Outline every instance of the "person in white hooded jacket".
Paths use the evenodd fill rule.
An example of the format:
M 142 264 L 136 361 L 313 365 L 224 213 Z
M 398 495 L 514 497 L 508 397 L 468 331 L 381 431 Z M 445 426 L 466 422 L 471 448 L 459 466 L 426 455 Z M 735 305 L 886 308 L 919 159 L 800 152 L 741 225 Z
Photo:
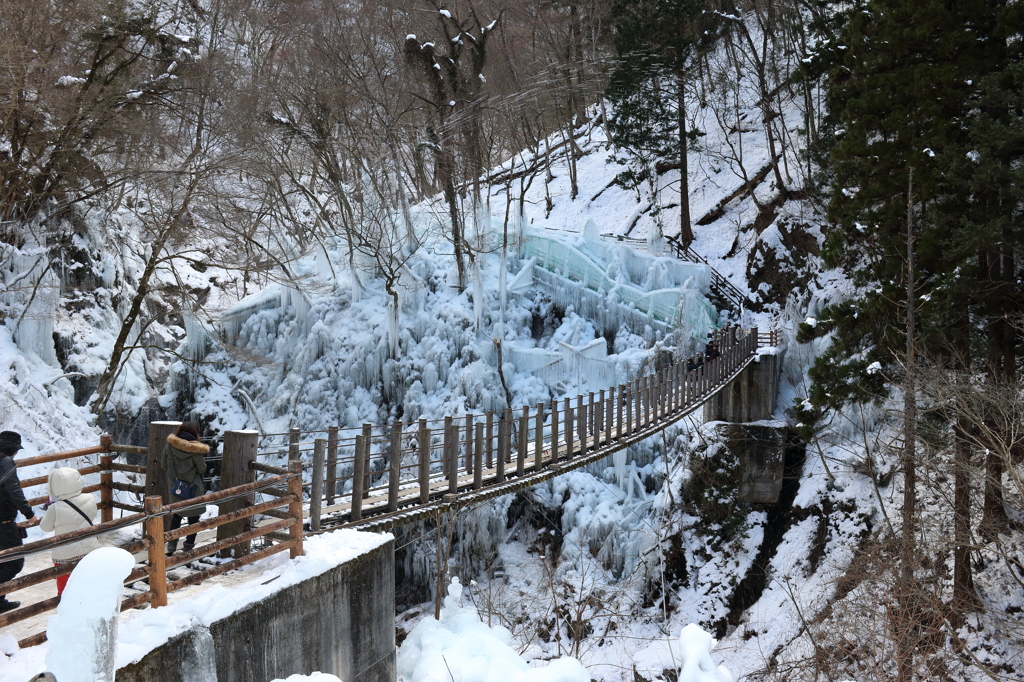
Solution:
M 92 525 L 97 511 L 97 505 L 92 495 L 82 492 L 82 480 L 78 471 L 72 468 L 64 467 L 53 470 L 48 476 L 49 496 L 54 500 L 49 505 L 40 523 L 41 530 L 45 532 L 53 532 L 58 535 L 81 529 Z M 74 562 L 101 545 L 96 538 L 87 538 L 78 542 L 56 548 L 51 552 L 55 566 Z M 62 594 L 70 575 L 63 575 L 56 578 L 58 597 Z

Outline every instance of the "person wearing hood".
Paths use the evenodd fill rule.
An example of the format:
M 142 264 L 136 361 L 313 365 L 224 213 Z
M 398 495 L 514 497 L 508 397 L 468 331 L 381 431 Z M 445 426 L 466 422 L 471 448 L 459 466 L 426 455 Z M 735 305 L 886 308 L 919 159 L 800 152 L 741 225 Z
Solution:
M 0 550 L 22 546 L 22 529 L 17 526 L 16 519 L 19 512 L 27 519 L 34 519 L 34 512 L 28 504 L 21 487 L 13 457 L 22 448 L 20 433 L 3 430 L 0 434 Z M 0 563 L 0 584 L 12 580 L 24 567 L 24 558 L 15 560 Z M 20 602 L 8 600 L 5 595 L 0 597 L 0 613 L 20 607 Z
M 77 470 L 69 467 L 61 467 L 50 472 L 48 479 L 49 493 L 51 500 L 39 526 L 43 532 L 52 532 L 59 535 L 92 526 L 97 510 L 97 505 L 92 495 L 84 493 L 81 476 Z M 56 548 L 52 551 L 53 565 L 58 566 L 75 563 L 82 557 L 100 546 L 99 540 L 93 536 L 77 542 Z M 56 578 L 58 596 L 62 595 L 70 574 L 66 574 Z
M 193 423 L 185 422 L 178 426 L 174 434 L 168 436 L 162 459 L 162 466 L 167 474 L 169 485 L 169 495 L 172 502 L 179 502 L 205 495 L 203 479 L 206 469 L 206 457 L 210 450 L 209 446 L 199 441 L 198 429 Z M 175 530 L 181 527 L 183 517 L 187 517 L 189 525 L 197 524 L 205 507 L 199 507 L 180 510 L 171 516 L 170 529 Z M 184 552 L 193 549 L 196 541 L 196 533 L 187 536 L 184 545 Z M 171 556 L 177 549 L 177 539 L 167 542 L 166 555 Z

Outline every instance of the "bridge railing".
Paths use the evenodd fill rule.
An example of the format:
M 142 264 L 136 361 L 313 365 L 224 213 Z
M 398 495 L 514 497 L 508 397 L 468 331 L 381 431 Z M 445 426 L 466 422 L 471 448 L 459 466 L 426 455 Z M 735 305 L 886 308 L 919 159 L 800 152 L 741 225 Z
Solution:
M 129 588 L 141 581 L 148 585 L 144 591 L 133 590 L 134 594 L 122 600 L 121 611 L 147 603 L 155 607 L 167 605 L 167 594 L 196 584 L 279 552 L 289 551 L 292 559 L 303 552 L 301 465 L 293 461 L 286 473 L 245 485 L 230 488 L 164 506 L 160 496 L 146 496 L 143 512 L 107 521 L 79 530 L 28 543 L 22 546 L 0 551 L 0 563 L 17 560 L 90 538 L 98 538 L 116 532 L 137 528 L 139 539 L 115 545 L 134 554 L 145 553 L 125 582 Z M 0 585 L 0 596 L 55 580 L 72 572 L 78 560 L 21 575 Z M 171 514 L 219 503 L 221 515 L 173 530 L 164 530 L 164 520 Z M 0 614 L 0 627 L 23 621 L 55 608 L 61 600 L 55 596 Z M 192 550 L 165 557 L 165 543 L 213 528 L 218 528 L 218 541 L 199 545 Z M 231 560 L 206 565 L 184 577 L 168 580 L 167 569 L 191 564 L 211 555 L 227 552 Z M 229 524 L 248 523 L 259 514 L 276 520 L 221 538 L 220 530 Z M 257 493 L 268 495 L 270 499 L 258 504 L 245 505 L 232 511 L 225 511 L 225 506 Z M 46 640 L 45 631 L 19 640 L 19 647 L 33 646 Z M 249 542 L 265 537 L 263 548 L 249 552 Z
M 756 329 L 736 334 L 731 328 L 712 337 L 721 355 L 688 374 L 683 363 L 668 364 L 628 384 L 537 405 L 475 415 L 378 426 L 364 424 L 359 430 L 330 429 L 302 434 L 297 428 L 288 433 L 288 447 L 269 451 L 277 456 L 287 452 L 292 459 L 305 459 L 310 492 L 308 513 L 311 530 L 319 530 L 322 514 L 347 514 L 351 521 L 360 521 L 366 513 L 392 512 L 405 505 L 424 504 L 435 498 L 530 474 L 547 467 L 557 467 L 611 441 L 645 431 L 672 414 L 693 409 L 727 381 L 755 353 L 759 345 L 776 344 L 775 332 L 760 335 Z M 257 469 L 272 474 L 277 470 L 256 464 Z M 300 439 L 313 435 L 313 441 Z

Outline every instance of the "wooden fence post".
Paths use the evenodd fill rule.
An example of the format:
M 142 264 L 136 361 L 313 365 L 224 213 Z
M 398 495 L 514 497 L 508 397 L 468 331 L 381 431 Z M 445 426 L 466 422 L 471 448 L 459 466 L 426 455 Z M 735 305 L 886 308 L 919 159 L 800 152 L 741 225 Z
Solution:
M 252 466 L 256 459 L 259 433 L 255 430 L 225 431 L 222 446 L 221 488 L 225 489 L 256 482 L 256 473 Z M 217 527 L 217 540 L 221 541 L 244 533 L 250 530 L 253 519 L 250 517 L 225 524 Z M 250 494 L 218 503 L 219 515 L 223 516 L 250 506 L 254 503 L 254 495 Z M 250 552 L 250 542 L 246 541 L 222 550 L 217 555 L 223 558 L 241 557 Z
M 300 441 L 301 433 L 299 428 L 295 427 L 289 429 L 289 435 L 288 460 L 290 461 L 299 460 L 301 456 L 300 453 Z
M 368 445 L 366 437 L 362 433 L 356 436 L 354 467 L 353 469 L 350 517 L 351 521 L 359 521 L 362 517 L 362 506 L 365 463 L 364 450 L 368 449 Z
M 595 447 L 598 446 L 602 442 L 601 435 L 606 432 L 606 418 L 605 420 L 606 405 L 611 404 L 606 402 L 606 393 L 605 389 L 601 389 L 599 393 L 599 398 L 597 410 L 597 425 L 595 429 Z
M 291 538 L 291 546 L 288 555 L 293 559 L 303 555 L 303 521 L 302 498 L 302 464 L 297 459 L 289 462 L 288 470 L 292 476 L 288 483 L 288 490 L 292 497 L 288 513 L 295 521 L 289 528 L 289 534 Z
M 575 431 L 578 430 L 570 398 L 566 397 L 563 402 L 563 411 L 565 419 L 565 437 L 567 445 L 564 459 L 569 461 L 573 456 L 575 441 Z
M 313 456 L 310 499 L 310 531 L 319 531 L 321 514 L 325 471 L 326 449 L 326 439 L 315 439 Z
M 529 419 L 529 406 L 524 406 L 520 420 L 519 437 L 519 441 L 516 465 L 516 476 L 523 477 L 525 470 L 525 461 L 527 454 L 529 441 L 528 437 Z
M 484 424 L 481 422 L 475 424 L 475 444 L 473 457 L 474 467 L 473 471 L 474 481 L 473 485 L 474 489 L 478 489 L 482 488 L 483 456 Z
M 429 503 L 430 447 L 430 432 L 425 418 L 419 418 L 418 438 L 419 480 L 420 503 L 425 504 Z
M 458 477 L 459 473 L 458 464 L 458 457 L 459 435 L 460 428 L 458 424 L 449 420 L 452 418 L 446 418 L 446 424 L 450 425 L 448 430 L 450 433 L 450 446 L 448 452 L 450 458 L 449 465 L 449 494 L 457 494 L 458 490 Z
M 493 412 L 487 411 L 485 417 L 485 437 L 484 448 L 486 467 L 489 470 L 493 465 L 493 439 L 494 435 L 493 428 Z
M 474 433 L 474 416 L 471 414 L 466 414 L 466 426 L 465 430 L 466 436 L 466 442 L 464 456 L 464 466 L 467 474 L 472 474 L 474 465 L 473 458 L 472 438 Z
M 371 478 L 372 472 L 372 425 L 368 423 L 364 423 L 362 427 L 362 433 L 364 441 L 363 455 L 364 457 L 364 477 L 362 491 L 362 497 L 365 499 L 369 497 L 372 482 Z
M 103 468 L 100 474 L 101 522 L 113 521 L 113 476 L 111 468 L 113 461 L 113 457 L 110 453 L 110 446 L 112 442 L 112 437 L 105 433 L 100 436 L 100 445 L 106 452 L 100 456 L 100 466 Z
M 506 446 L 508 442 L 509 423 L 508 416 L 508 411 L 499 414 L 498 431 L 497 464 L 496 469 L 495 482 L 500 483 L 504 481 L 505 464 L 506 456 Z
M 391 436 L 390 448 L 389 473 L 389 482 L 388 503 L 387 508 L 389 512 L 397 511 L 402 457 L 401 453 L 402 431 L 402 421 L 396 420 L 393 424 Z
M 598 446 L 597 439 L 598 432 L 597 423 L 598 412 L 594 392 L 589 392 L 588 396 L 587 417 L 587 426 L 585 433 L 584 446 L 580 448 L 583 452 L 587 450 L 587 439 L 593 438 L 594 442 L 594 448 Z
M 635 415 L 632 427 L 631 433 L 634 433 L 642 427 L 642 402 L 641 379 L 637 378 L 633 383 L 633 395 L 635 407 Z
M 534 462 L 533 471 L 540 471 L 542 464 L 543 434 L 544 414 L 544 403 L 540 402 L 537 407 L 537 412 L 535 418 Z
M 339 439 L 337 426 L 329 426 L 328 431 L 326 459 L 327 463 L 326 478 L 326 495 L 328 507 L 333 505 L 336 493 L 337 483 L 337 467 Z
M 551 419 L 552 423 L 551 430 L 551 453 L 550 462 L 553 468 L 557 468 L 559 444 L 558 446 L 559 436 L 559 423 L 558 404 L 556 398 L 551 401 Z
M 153 516 L 145 520 L 145 529 L 147 544 L 147 552 L 150 569 L 149 581 L 150 603 L 153 608 L 167 606 L 167 586 L 165 560 L 164 525 L 163 517 Z M 144 507 L 147 515 L 159 514 L 162 506 L 162 498 L 157 495 L 146 495 L 144 502 Z
M 615 390 L 616 438 L 621 439 L 624 433 L 623 429 L 624 425 L 624 399 L 625 397 L 623 385 L 618 385 L 616 392 Z
M 166 443 L 167 437 L 173 433 L 181 423 L 176 421 L 157 421 L 150 422 L 148 436 L 147 468 L 145 490 L 147 496 L 159 495 L 166 505 L 169 501 L 169 487 L 168 474 L 163 468 L 161 462 Z M 170 522 L 170 515 L 166 515 L 163 522 L 166 530 L 169 526 Z
M 627 383 L 625 386 L 624 398 L 625 408 L 625 433 L 627 436 L 632 434 L 634 425 L 633 420 L 633 407 L 635 402 L 633 394 L 633 386 Z

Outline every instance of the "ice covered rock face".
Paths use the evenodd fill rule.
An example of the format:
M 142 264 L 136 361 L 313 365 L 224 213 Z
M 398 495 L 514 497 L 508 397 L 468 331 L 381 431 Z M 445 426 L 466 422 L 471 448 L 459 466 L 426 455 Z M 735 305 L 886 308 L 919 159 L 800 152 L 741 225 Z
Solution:
M 511 633 L 502 626 L 489 627 L 482 623 L 474 606 L 461 606 L 463 587 L 457 578 L 453 578 L 438 621 L 431 617 L 424 618 L 412 631 L 399 649 L 397 663 L 399 679 L 405 682 L 442 682 L 454 679 L 463 682 L 589 682 L 590 674 L 575 658 L 565 657 L 553 660 L 543 667 L 532 667 L 510 647 Z
M 86 555 L 73 571 L 57 608 L 57 615 L 49 619 L 47 630 L 49 649 L 45 659 L 46 667 L 61 682 L 114 682 L 118 623 L 124 580 L 134 568 L 134 559 L 128 551 L 113 547 L 102 547 Z

